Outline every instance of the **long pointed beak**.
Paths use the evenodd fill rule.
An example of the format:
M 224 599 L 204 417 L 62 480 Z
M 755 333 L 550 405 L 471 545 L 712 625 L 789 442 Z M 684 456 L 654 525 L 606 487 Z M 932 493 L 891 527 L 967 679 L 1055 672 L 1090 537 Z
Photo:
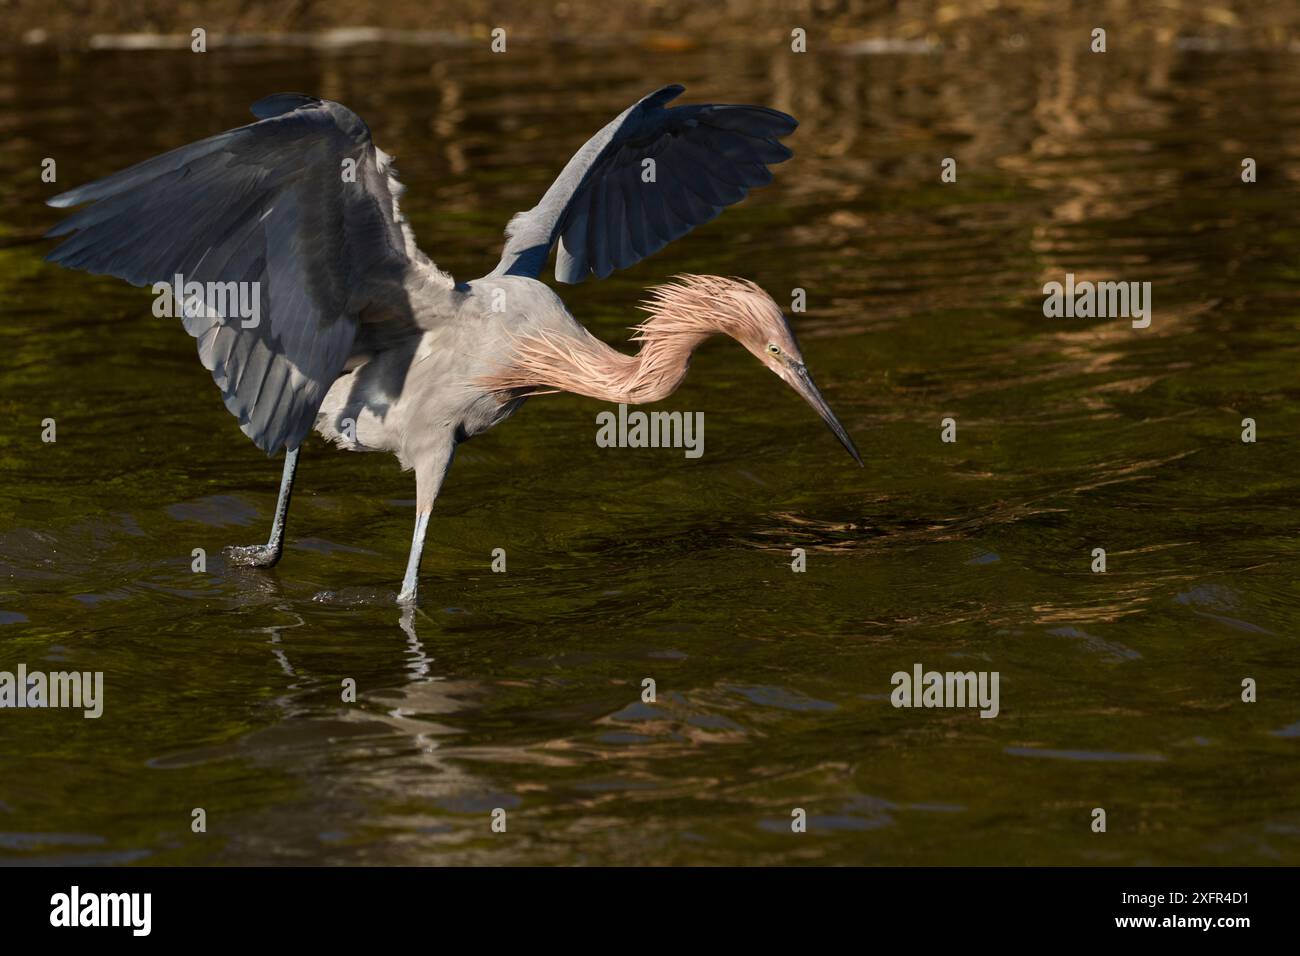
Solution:
M 790 365 L 791 374 L 786 380 L 795 391 L 799 393 L 823 420 L 860 467 L 864 467 L 862 459 L 847 432 L 821 394 L 805 365 L 801 363 Z

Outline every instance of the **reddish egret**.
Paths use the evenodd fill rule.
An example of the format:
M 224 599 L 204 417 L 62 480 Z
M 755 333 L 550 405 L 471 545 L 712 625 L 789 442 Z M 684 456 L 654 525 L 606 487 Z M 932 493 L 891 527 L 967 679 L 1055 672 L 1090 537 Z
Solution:
M 508 418 L 529 395 L 556 388 L 612 402 L 650 402 L 669 396 L 684 377 L 693 349 L 715 332 L 734 338 L 810 403 L 861 466 L 854 444 L 813 383 L 792 331 L 776 302 L 750 281 L 687 275 L 652 292 L 635 357 L 615 351 L 587 332 L 540 277 L 555 246 L 557 280 L 572 284 L 637 263 L 771 180 L 770 166 L 791 157 L 781 140 L 798 125 L 792 117 L 768 108 L 740 105 L 665 106 L 684 90 L 673 84 L 650 94 L 621 113 L 576 153 L 536 206 L 510 220 L 502 259 L 490 275 L 459 284 L 421 253 L 397 202 L 402 192 L 389 156 L 373 145 L 367 124 L 338 103 L 298 94 L 274 94 L 251 107 L 256 122 L 171 151 L 49 200 L 57 208 L 95 201 L 50 230 L 51 237 L 75 233 L 47 256 L 53 262 L 141 285 L 175 283 L 177 311 L 242 431 L 269 455 L 286 450 L 279 496 L 268 544 L 226 549 L 234 563 L 266 568 L 278 562 L 300 444 L 311 429 L 348 450 L 393 452 L 416 477 L 418 514 L 399 602 L 414 602 L 427 519 L 458 444 Z M 255 309 L 236 315 L 229 303 L 250 300 Z

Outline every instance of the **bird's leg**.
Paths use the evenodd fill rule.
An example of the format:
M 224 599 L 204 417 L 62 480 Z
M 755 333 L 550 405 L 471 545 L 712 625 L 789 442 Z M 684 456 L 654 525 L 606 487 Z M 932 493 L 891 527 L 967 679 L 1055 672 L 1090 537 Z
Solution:
M 417 597 L 419 568 L 429 519 L 433 505 L 454 455 L 454 444 L 438 451 L 416 466 L 417 488 L 417 513 L 406 571 L 397 602 L 404 605 L 414 605 Z
M 397 600 L 399 604 L 414 605 L 417 596 L 418 586 L 418 575 L 430 511 L 425 510 L 417 513 L 410 552 L 401 591 L 398 596 Z
M 283 532 L 291 495 L 299 449 L 295 448 L 286 452 L 281 484 L 269 540 L 265 545 L 235 546 L 226 548 L 224 553 L 232 564 L 251 567 L 266 568 L 274 566 L 280 558 L 283 550 Z

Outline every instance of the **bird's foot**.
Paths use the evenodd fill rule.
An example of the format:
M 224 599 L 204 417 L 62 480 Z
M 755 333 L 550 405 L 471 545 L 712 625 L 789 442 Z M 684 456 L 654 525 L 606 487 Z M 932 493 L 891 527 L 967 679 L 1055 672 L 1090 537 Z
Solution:
M 406 608 L 413 608 L 417 603 L 417 591 L 413 589 L 408 590 L 404 589 L 397 595 L 396 603 L 400 606 Z
M 232 565 L 259 568 L 269 568 L 274 566 L 279 560 L 281 553 L 279 549 L 273 548 L 269 545 L 250 545 L 248 546 L 231 546 L 224 549 L 223 553 Z

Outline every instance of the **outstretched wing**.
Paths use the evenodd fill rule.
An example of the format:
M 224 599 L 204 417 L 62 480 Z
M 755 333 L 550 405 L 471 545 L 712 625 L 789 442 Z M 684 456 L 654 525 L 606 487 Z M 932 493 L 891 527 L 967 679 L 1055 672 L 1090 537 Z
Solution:
M 577 283 L 593 272 L 599 279 L 642 260 L 745 197 L 750 189 L 771 182 L 769 166 L 788 159 L 793 153 L 778 141 L 796 128 L 797 122 L 785 113 L 763 107 L 713 104 L 663 108 L 685 90 L 681 85 L 669 85 L 645 97 L 616 118 L 578 150 L 535 208 L 516 215 L 507 227 L 505 250 L 494 274 L 517 274 L 537 278 L 545 267 L 552 246 L 559 241 L 555 275 L 560 282 Z
M 402 188 L 392 173 L 390 157 L 375 147 L 365 122 L 340 104 L 298 94 L 280 94 L 258 101 L 251 110 L 260 121 L 187 145 L 51 199 L 49 204 L 60 208 L 94 200 L 49 231 L 48 237 L 76 233 L 53 250 L 47 260 L 93 273 L 117 276 L 135 285 L 170 282 L 213 284 L 241 292 L 249 308 L 238 313 L 206 295 L 197 308 L 190 302 L 182 312 L 184 324 L 244 433 L 270 455 L 282 447 L 296 448 L 311 428 L 325 394 L 350 357 L 363 309 L 386 291 L 388 305 L 414 269 L 434 281 L 452 284 L 418 249 L 397 204 Z

